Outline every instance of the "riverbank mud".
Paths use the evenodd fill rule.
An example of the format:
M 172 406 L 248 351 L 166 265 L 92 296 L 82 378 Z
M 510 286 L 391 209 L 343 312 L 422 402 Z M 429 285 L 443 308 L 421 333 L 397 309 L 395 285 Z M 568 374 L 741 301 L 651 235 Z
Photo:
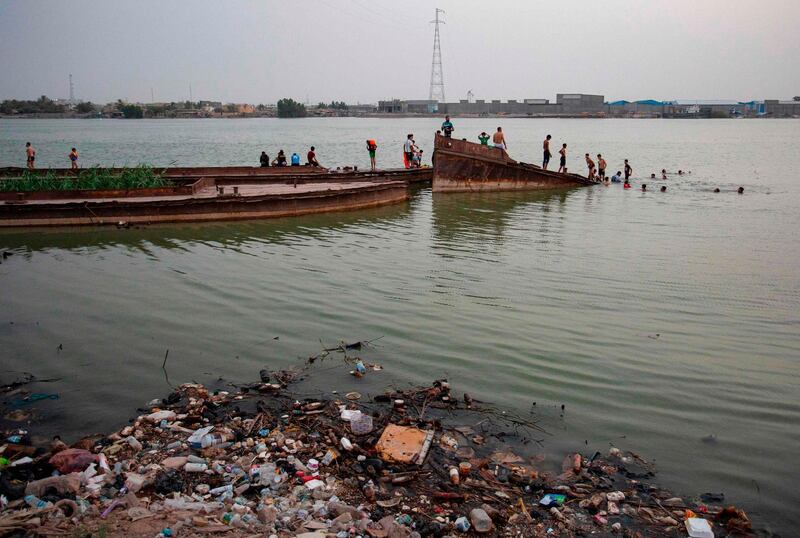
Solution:
M 200 384 L 183 384 L 160 400 L 152 400 L 128 425 L 108 435 L 90 435 L 68 446 L 58 438 L 37 446 L 26 429 L 5 429 L 0 450 L 1 536 L 265 536 L 315 538 L 445 536 L 686 536 L 692 526 L 692 536 L 741 536 L 753 533 L 746 513 L 712 496 L 704 500 L 679 497 L 654 485 L 654 467 L 637 454 L 613 447 L 605 454 L 565 453 L 560 472 L 548 471 L 537 451 L 542 433 L 533 415 L 523 416 L 495 408 L 457 391 L 443 378 L 427 385 L 366 396 L 356 392 L 309 398 L 294 390 L 301 378 L 314 375 L 313 357 L 302 371 L 259 372 L 259 382 L 211 390 Z M 379 375 L 380 367 L 357 360 L 347 365 L 355 376 Z M 4 386 L 6 402 L 26 398 L 23 382 Z

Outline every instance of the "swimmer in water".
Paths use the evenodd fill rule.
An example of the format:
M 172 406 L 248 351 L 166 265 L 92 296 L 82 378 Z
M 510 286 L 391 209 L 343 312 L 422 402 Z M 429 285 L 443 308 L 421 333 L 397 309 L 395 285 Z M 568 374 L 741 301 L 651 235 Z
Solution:
M 666 186 L 662 186 L 660 190 L 662 191 L 660 192 L 665 192 L 667 191 L 667 187 Z
M 741 194 L 743 194 L 744 190 L 743 186 L 738 188 L 738 193 Z
M 650 178 L 652 179 L 656 179 L 656 177 L 655 173 L 651 173 L 651 174 Z
M 667 179 L 667 174 L 665 169 L 662 169 L 661 174 L 662 172 L 662 179 Z

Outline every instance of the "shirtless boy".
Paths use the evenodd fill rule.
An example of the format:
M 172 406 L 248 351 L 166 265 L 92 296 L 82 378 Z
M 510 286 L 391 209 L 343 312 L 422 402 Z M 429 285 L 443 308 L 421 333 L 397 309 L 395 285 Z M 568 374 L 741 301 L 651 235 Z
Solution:
M 591 179 L 595 179 L 595 164 L 588 153 L 586 153 L 585 156 L 586 163 L 588 168 L 588 178 Z
M 498 127 L 492 138 L 495 148 L 503 149 L 507 149 L 507 145 L 501 127 Z
M 550 150 L 549 145 L 552 135 L 548 134 L 543 142 L 543 163 L 542 168 L 546 171 L 551 157 L 552 156 Z

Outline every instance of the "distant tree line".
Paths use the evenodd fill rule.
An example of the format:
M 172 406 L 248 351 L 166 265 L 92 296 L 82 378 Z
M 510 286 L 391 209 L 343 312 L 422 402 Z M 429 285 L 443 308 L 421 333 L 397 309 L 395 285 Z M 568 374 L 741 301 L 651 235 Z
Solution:
M 307 111 L 305 105 L 290 98 L 285 98 L 278 101 L 277 106 L 277 116 L 281 118 L 292 118 L 307 117 Z
M 338 101 L 333 101 L 329 104 L 322 102 L 320 102 L 317 107 L 321 109 L 347 110 L 348 106 L 345 102 L 341 101 L 337 102 Z
M 11 99 L 0 102 L 0 113 L 5 114 L 12 114 L 65 113 L 68 109 L 67 105 L 57 103 L 44 95 L 36 100 L 21 100 Z M 93 112 L 95 109 L 95 105 L 89 101 L 78 103 L 75 107 L 76 111 L 84 114 Z

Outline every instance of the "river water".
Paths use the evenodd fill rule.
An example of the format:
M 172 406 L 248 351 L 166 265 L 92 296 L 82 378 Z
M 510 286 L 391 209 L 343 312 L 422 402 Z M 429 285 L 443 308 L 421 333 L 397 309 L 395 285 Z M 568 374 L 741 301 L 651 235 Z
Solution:
M 566 450 L 606 450 L 612 444 L 657 462 L 659 482 L 686 495 L 720 491 L 765 527 L 785 533 L 800 526 L 797 446 L 800 441 L 800 233 L 800 120 L 591 120 L 459 119 L 455 135 L 472 138 L 503 125 L 511 155 L 526 162 L 538 159 L 543 136 L 551 132 L 555 147 L 569 143 L 571 168 L 578 171 L 582 153 L 604 153 L 613 171 L 628 157 L 634 169 L 636 189 L 597 186 L 564 192 L 469 195 L 418 191 L 408 203 L 373 210 L 254 222 L 154 226 L 137 229 L 67 229 L 0 232 L 0 249 L 15 253 L 0 264 L 0 349 L 4 381 L 23 371 L 61 380 L 35 387 L 61 396 L 37 405 L 52 432 L 106 431 L 123 424 L 138 406 L 169 391 L 161 367 L 166 348 L 170 381 L 255 380 L 259 368 L 297 366 L 323 344 L 383 337 L 362 354 L 386 368 L 356 383 L 342 363 L 324 362 L 326 385 L 376 390 L 448 376 L 457 391 L 525 413 L 533 411 L 547 431 L 541 450 L 555 462 Z M 84 164 L 223 165 L 256 163 L 261 150 L 304 153 L 313 144 L 323 165 L 368 164 L 364 139 L 378 139 L 380 167 L 398 166 L 404 134 L 412 132 L 428 155 L 437 121 L 430 119 L 339 119 L 247 120 L 0 120 L 0 166 L 23 165 L 25 140 L 37 147 L 40 166 L 64 166 L 70 146 L 77 146 Z M 665 181 L 645 179 L 649 192 L 639 191 L 642 178 L 662 169 L 692 171 Z

